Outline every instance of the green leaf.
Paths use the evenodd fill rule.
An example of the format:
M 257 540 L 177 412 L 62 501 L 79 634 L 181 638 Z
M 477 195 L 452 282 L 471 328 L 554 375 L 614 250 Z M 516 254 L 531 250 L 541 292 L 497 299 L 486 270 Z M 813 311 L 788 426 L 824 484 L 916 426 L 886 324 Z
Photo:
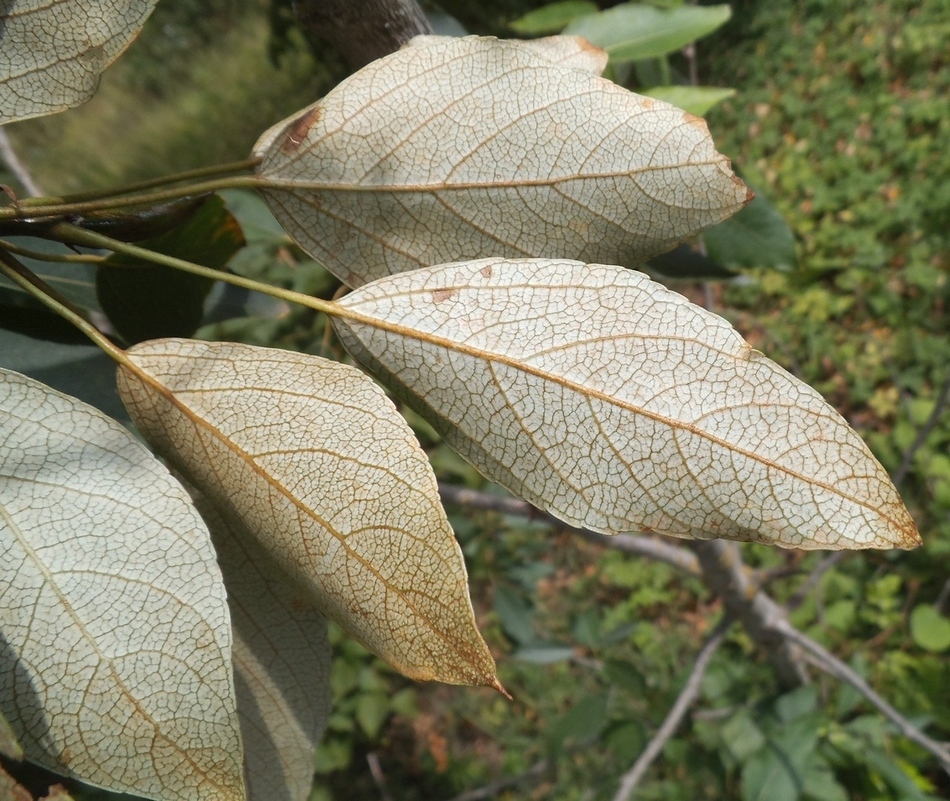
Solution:
M 910 616 L 910 629 L 913 640 L 920 647 L 931 652 L 941 652 L 950 648 L 950 621 L 931 606 L 926 604 L 922 604 L 915 607 Z
M 604 662 L 604 674 L 613 686 L 637 695 L 642 695 L 646 693 L 647 687 L 645 680 L 641 672 L 632 663 L 622 660 L 611 659 Z
M 561 752 L 566 747 L 573 744 L 587 744 L 596 739 L 606 726 L 608 693 L 600 693 L 584 697 L 566 713 L 554 722 L 545 733 L 545 739 L 550 750 L 556 754 Z
M 114 252 L 96 272 L 96 289 L 99 302 L 116 329 L 128 343 L 133 344 L 146 340 L 167 337 L 188 337 L 200 326 L 204 311 L 204 303 L 213 285 L 212 281 L 163 266 L 146 263 L 135 257 Z M 222 199 L 216 196 L 210 198 L 183 225 L 154 238 L 142 242 L 141 246 L 156 252 L 189 260 L 214 269 L 222 269 L 244 244 L 243 234 L 236 220 L 226 209 Z
M 577 18 L 597 13 L 598 6 L 588 0 L 565 0 L 549 4 L 528 13 L 509 24 L 511 29 L 522 36 L 532 36 L 556 33 Z
M 495 587 L 493 603 L 494 609 L 505 632 L 516 644 L 524 645 L 536 642 L 538 638 L 534 630 L 532 609 L 528 603 L 523 597 L 504 585 L 500 585 Z
M 640 3 L 626 3 L 597 14 L 577 19 L 565 28 L 564 35 L 579 35 L 607 51 L 613 61 L 630 61 L 660 57 L 679 50 L 691 42 L 716 30 L 730 18 L 731 10 L 728 5 L 706 6 L 682 6 L 671 9 L 660 9 Z
M 849 797 L 845 789 L 835 779 L 834 773 L 827 764 L 822 762 L 811 768 L 805 775 L 804 788 L 804 794 L 809 801 L 848 801 Z
M 389 700 L 387 696 L 377 692 L 361 694 L 358 699 L 356 710 L 356 718 L 363 732 L 370 738 L 375 738 L 378 734 L 382 725 L 389 713 L 390 709 Z
M 748 710 L 741 710 L 723 724 L 721 731 L 722 739 L 734 757 L 742 762 L 765 745 L 766 739 L 760 728 L 753 719 Z
M 546 645 L 542 643 L 520 648 L 512 654 L 513 658 L 530 663 L 541 664 L 551 664 L 569 660 L 575 654 L 572 647 L 555 643 Z
M 681 86 L 655 86 L 640 93 L 642 94 L 669 103 L 697 116 L 705 116 L 710 109 L 724 100 L 735 95 L 737 91 L 729 88 Z
M 729 268 L 751 268 L 762 267 L 786 270 L 794 268 L 797 263 L 795 236 L 782 216 L 763 194 L 757 193 L 755 198 L 744 208 L 730 218 L 708 230 L 703 235 L 708 254 L 716 263 Z

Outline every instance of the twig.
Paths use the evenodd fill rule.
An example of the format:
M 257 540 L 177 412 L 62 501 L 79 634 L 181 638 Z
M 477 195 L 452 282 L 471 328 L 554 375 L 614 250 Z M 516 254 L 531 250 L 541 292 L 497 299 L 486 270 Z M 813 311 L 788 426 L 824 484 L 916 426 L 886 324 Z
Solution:
M 805 665 L 797 648 L 777 633 L 777 625 L 786 619 L 786 611 L 760 588 L 756 574 L 743 563 L 739 549 L 735 543 L 717 540 L 693 543 L 693 549 L 699 559 L 707 587 L 722 599 L 727 609 L 743 626 L 748 634 L 768 656 L 783 686 L 792 687 L 806 684 L 809 679 Z
M 950 398 L 950 378 L 949 376 L 940 389 L 933 409 L 927 420 L 918 432 L 914 440 L 905 452 L 901 463 L 893 475 L 892 479 L 896 487 L 900 487 L 910 471 L 914 457 L 938 423 Z
M 950 774 L 950 745 L 934 740 L 925 734 L 873 690 L 868 683 L 847 665 L 819 644 L 797 629 L 786 620 L 781 620 L 776 622 L 776 631 L 808 653 L 816 667 L 848 684 L 857 690 L 886 717 L 891 721 L 902 735 L 919 745 L 935 757 L 944 771 Z
M 808 575 L 806 579 L 798 586 L 786 605 L 787 610 L 793 611 L 800 607 L 808 596 L 818 584 L 825 573 L 840 562 L 848 552 L 844 551 L 836 551 L 824 557 Z
M 538 520 L 565 530 L 572 531 L 587 540 L 624 552 L 648 557 L 668 564 L 689 575 L 699 577 L 701 573 L 699 560 L 685 548 L 669 544 L 653 537 L 627 534 L 605 535 L 571 526 L 525 502 L 509 496 L 500 496 L 447 484 L 439 483 L 439 490 L 443 502 L 460 506 L 497 512 L 502 514 Z
M 26 166 L 20 159 L 14 148 L 6 131 L 0 126 L 0 158 L 23 187 L 27 194 L 31 196 L 39 196 L 43 193 Z
M 549 763 L 545 758 L 537 762 L 524 772 L 463 793 L 454 797 L 449 801 L 481 801 L 491 798 L 503 790 L 544 774 L 548 768 Z
M 723 641 L 726 633 L 733 621 L 730 616 L 726 616 L 718 624 L 697 655 L 692 671 L 669 712 L 659 728 L 629 771 L 622 776 L 620 786 L 612 801 L 627 801 L 630 797 L 652 763 L 661 752 L 667 741 L 672 737 L 686 713 L 699 695 L 702 680 L 706 670 L 714 654 Z
M 389 792 L 378 756 L 374 751 L 367 754 L 367 760 L 372 778 L 380 794 L 382 801 L 393 801 L 392 795 Z

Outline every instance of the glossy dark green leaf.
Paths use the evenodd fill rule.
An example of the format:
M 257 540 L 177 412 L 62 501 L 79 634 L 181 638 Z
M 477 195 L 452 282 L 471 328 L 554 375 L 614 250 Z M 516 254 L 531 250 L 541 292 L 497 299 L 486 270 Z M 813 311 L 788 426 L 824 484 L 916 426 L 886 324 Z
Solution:
M 562 0 L 561 2 L 550 3 L 526 14 L 510 24 L 511 29 L 523 36 L 535 36 L 556 33 L 577 18 L 598 12 L 598 7 L 595 3 L 588 0 Z
M 793 269 L 797 263 L 795 236 L 780 213 L 759 190 L 753 188 L 757 195 L 750 204 L 727 220 L 706 231 L 703 235 L 709 257 L 723 268 L 771 268 L 785 270 Z
M 668 252 L 654 257 L 646 264 L 648 271 L 658 273 L 669 278 L 684 280 L 720 280 L 734 277 L 737 273 L 724 267 L 706 255 L 688 245 L 681 245 Z
M 187 223 L 190 218 L 203 207 L 208 199 L 207 195 L 178 199 L 139 211 L 126 213 L 94 213 L 82 216 L 74 222 L 88 230 L 126 242 L 136 242 L 159 237 Z
M 97 295 L 101 306 L 120 335 L 130 344 L 162 337 L 188 337 L 201 325 L 205 301 L 213 285 L 212 281 L 159 265 L 147 264 L 133 257 L 115 252 L 97 271 L 96 282 Z M 153 251 L 188 260 L 215 269 L 222 269 L 245 243 L 240 226 L 219 197 L 213 195 L 182 225 L 157 237 L 142 242 L 141 246 Z

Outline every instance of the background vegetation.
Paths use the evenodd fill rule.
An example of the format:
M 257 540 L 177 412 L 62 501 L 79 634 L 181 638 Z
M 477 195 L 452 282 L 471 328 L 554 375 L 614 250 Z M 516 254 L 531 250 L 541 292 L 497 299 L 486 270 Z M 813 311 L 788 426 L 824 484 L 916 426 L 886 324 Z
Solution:
M 945 411 L 950 390 L 950 242 L 950 50 L 950 11 L 942 1 L 743 0 L 722 32 L 699 43 L 700 82 L 736 88 L 737 95 L 709 113 L 712 135 L 753 184 L 772 200 L 796 235 L 798 268 L 784 271 L 750 265 L 739 279 L 705 288 L 680 283 L 676 288 L 715 306 L 755 345 L 823 393 L 863 435 L 899 484 L 926 544 L 916 552 L 830 556 L 743 546 L 744 558 L 767 578 L 769 593 L 792 608 L 792 622 L 847 661 L 891 702 L 937 739 L 950 740 L 950 418 Z M 410 684 L 335 631 L 334 712 L 317 760 L 314 799 L 605 799 L 660 725 L 722 609 L 703 583 L 668 566 L 584 541 L 538 520 L 450 507 L 450 518 L 468 559 L 476 611 L 514 704 L 488 691 Z M 258 0 L 163 0 L 140 40 L 109 74 L 99 95 L 82 109 L 9 127 L 14 142 L 47 194 L 99 186 L 245 157 L 260 130 L 310 101 L 345 72 L 338 58 L 279 24 L 287 9 Z M 852 689 L 826 679 L 788 692 L 779 686 L 765 653 L 735 627 L 706 672 L 699 701 L 638 791 L 643 799 L 918 799 L 950 796 L 948 778 L 925 751 L 905 740 Z M 233 269 L 327 296 L 336 286 L 323 270 L 294 249 L 255 199 L 234 195 L 228 198 L 252 245 Z M 326 353 L 322 319 L 272 303 L 261 318 L 235 318 L 203 330 L 208 335 Z M 497 32 L 535 3 L 495 2 L 474 9 L 461 1 L 440 4 L 475 32 Z M 486 490 L 479 476 L 413 418 L 442 481 Z M 488 796 L 464 792 L 507 778 L 521 778 Z M 77 800 L 109 797 L 79 788 Z M 674 60 L 673 69 L 685 75 L 689 64 Z

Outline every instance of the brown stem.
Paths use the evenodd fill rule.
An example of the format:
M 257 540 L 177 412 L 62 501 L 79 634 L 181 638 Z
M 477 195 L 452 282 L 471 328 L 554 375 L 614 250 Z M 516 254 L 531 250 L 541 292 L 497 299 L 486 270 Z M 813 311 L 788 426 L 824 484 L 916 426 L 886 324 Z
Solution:
M 414 36 L 433 32 L 422 10 L 414 0 L 297 0 L 297 17 L 302 26 L 317 37 L 327 40 L 338 48 L 348 63 L 354 70 L 397 50 Z
M 760 589 L 752 571 L 743 563 L 738 545 L 720 539 L 693 543 L 693 549 L 699 560 L 706 586 L 722 599 L 728 612 L 741 623 L 755 643 L 767 653 L 779 680 L 785 686 L 793 687 L 808 683 L 809 679 L 800 650 L 778 631 L 779 624 L 786 621 L 786 611 Z

